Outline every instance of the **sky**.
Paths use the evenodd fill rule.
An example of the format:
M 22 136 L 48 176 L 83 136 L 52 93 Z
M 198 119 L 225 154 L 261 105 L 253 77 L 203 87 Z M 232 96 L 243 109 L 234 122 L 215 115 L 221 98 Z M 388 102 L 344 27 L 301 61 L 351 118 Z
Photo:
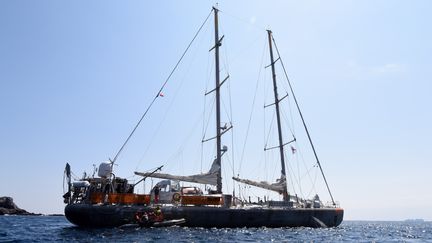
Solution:
M 260 180 L 278 178 L 279 164 L 267 163 L 277 158 L 277 153 L 262 154 L 265 141 L 269 136 L 268 146 L 276 145 L 271 123 L 273 110 L 262 109 L 263 105 L 272 103 L 269 63 L 265 29 L 271 29 L 303 112 L 333 195 L 345 210 L 345 220 L 403 220 L 409 218 L 432 220 L 431 166 L 432 106 L 432 41 L 430 1 L 351 0 L 307 1 L 222 1 L 218 2 L 221 35 L 225 36 L 221 50 L 221 77 L 230 76 L 222 91 L 223 110 L 222 122 L 233 123 L 233 134 L 224 136 L 223 143 L 230 147 L 223 160 L 224 191 L 229 193 L 236 188 L 229 179 L 233 175 Z M 11 196 L 19 206 L 31 212 L 46 213 L 63 213 L 63 175 L 65 163 L 70 163 L 77 178 L 85 171 L 91 175 L 93 166 L 114 156 L 167 77 L 188 44 L 216 1 L 72 1 L 43 1 L 0 1 L 0 190 L 0 196 Z M 164 164 L 164 173 L 194 174 L 207 171 L 214 155 L 214 143 L 201 144 L 202 137 L 212 138 L 214 123 L 211 95 L 203 95 L 214 87 L 213 52 L 209 52 L 213 44 L 213 21 L 211 17 L 170 81 L 117 161 L 115 168 L 116 175 L 134 180 L 133 171 L 146 171 Z M 289 140 L 293 129 L 299 142 L 294 147 L 304 152 L 304 160 L 313 160 L 304 166 L 298 154 L 286 153 L 290 171 L 307 171 L 314 162 L 298 119 L 286 118 L 284 122 L 284 133 Z M 281 97 L 288 90 L 280 64 L 277 68 Z M 330 200 L 319 176 L 315 188 L 323 200 Z M 293 103 L 287 99 L 284 117 L 295 112 Z M 238 187 L 237 193 L 248 191 L 255 195 L 269 195 L 251 189 Z M 139 190 L 147 192 L 155 181 L 148 181 Z

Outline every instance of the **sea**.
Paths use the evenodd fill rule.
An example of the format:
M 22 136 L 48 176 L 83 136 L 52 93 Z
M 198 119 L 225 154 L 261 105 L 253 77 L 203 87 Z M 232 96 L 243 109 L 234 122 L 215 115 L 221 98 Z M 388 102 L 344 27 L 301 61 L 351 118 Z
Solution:
M 62 216 L 0 216 L 0 242 L 432 242 L 432 222 L 400 221 L 345 221 L 337 228 L 308 228 L 304 227 L 294 228 L 244 228 L 230 229 L 224 228 L 220 229 L 216 228 L 190 228 L 177 226 L 165 228 L 141 228 L 133 226 L 129 227 L 94 229 L 84 229 L 73 226 Z

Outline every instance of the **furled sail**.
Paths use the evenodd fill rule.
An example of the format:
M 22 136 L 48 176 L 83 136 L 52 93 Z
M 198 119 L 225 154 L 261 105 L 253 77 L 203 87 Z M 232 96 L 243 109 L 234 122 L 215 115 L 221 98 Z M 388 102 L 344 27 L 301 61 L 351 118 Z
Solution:
M 276 182 L 271 184 L 265 181 L 258 182 L 246 179 L 242 179 L 237 177 L 233 177 L 233 179 L 239 182 L 250 185 L 262 188 L 280 193 L 281 194 L 283 194 L 284 190 L 285 187 L 286 189 L 286 180 L 284 176 L 280 178 L 282 179 L 277 179 L 277 181 Z
M 185 176 L 180 176 L 168 174 L 161 173 L 141 172 L 135 172 L 135 174 L 140 176 L 147 177 L 176 180 L 202 184 L 217 185 L 217 179 L 219 168 L 220 166 L 216 163 L 215 159 L 209 171 L 210 172 L 195 175 Z

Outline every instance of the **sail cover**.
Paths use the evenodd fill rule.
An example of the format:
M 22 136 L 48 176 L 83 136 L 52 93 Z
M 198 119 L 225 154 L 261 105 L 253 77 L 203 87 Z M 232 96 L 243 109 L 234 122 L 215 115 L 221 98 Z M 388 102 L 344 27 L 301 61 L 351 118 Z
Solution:
M 194 175 L 186 176 L 182 176 L 167 174 L 161 173 L 139 172 L 135 172 L 135 174 L 140 176 L 147 177 L 176 180 L 202 184 L 217 185 L 217 179 L 220 166 L 216 163 L 215 159 L 209 171 L 210 172 Z
M 258 182 L 246 179 L 242 179 L 237 177 L 233 177 L 233 180 L 235 180 L 242 183 L 258 187 L 273 191 L 283 194 L 284 190 L 286 187 L 286 180 L 284 176 L 282 176 L 281 179 L 277 179 L 277 181 L 276 182 L 271 184 L 265 181 Z

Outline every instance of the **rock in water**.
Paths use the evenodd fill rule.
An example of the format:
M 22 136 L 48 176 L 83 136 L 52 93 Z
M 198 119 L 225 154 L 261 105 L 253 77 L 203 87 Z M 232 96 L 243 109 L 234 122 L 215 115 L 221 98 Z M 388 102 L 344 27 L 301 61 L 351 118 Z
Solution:
M 14 203 L 12 198 L 10 197 L 0 197 L 0 215 L 8 214 L 13 215 L 35 215 L 32 213 L 30 213 L 25 210 L 20 208 Z

